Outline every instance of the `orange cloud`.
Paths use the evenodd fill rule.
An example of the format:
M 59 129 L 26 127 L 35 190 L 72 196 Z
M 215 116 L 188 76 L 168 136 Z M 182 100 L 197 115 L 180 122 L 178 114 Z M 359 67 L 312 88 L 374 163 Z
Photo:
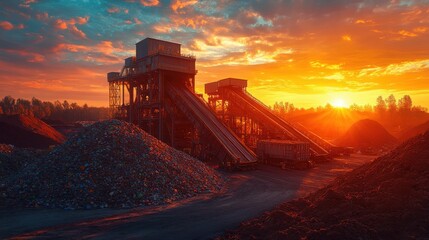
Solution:
M 62 43 L 60 44 L 59 44 L 52 49 L 53 52 L 56 53 L 63 51 L 75 52 L 82 51 L 86 51 L 90 49 L 89 47 L 83 45 L 73 44 Z
M 13 24 L 7 21 L 1 21 L 0 24 L 0 28 L 4 29 L 5 30 L 12 30 L 14 28 Z
M 80 38 L 86 39 L 84 38 L 86 38 L 86 34 L 75 26 L 76 25 L 70 25 L 69 28 L 70 32 L 74 35 Z
M 89 19 L 89 17 L 77 17 L 75 20 L 77 24 L 81 25 L 86 24 L 87 24 L 87 23 Z
M 332 70 L 338 70 L 342 68 L 340 67 L 344 64 L 327 64 L 316 61 L 310 61 L 310 66 L 314 68 L 324 68 Z
M 63 30 L 68 28 L 67 24 L 64 20 L 60 19 L 56 19 L 54 22 L 54 27 L 57 29 L 61 29 Z
M 357 24 L 374 24 L 374 21 L 372 20 L 359 19 L 354 22 Z
M 350 35 L 343 35 L 342 38 L 342 40 L 347 41 L 352 41 L 352 39 Z
M 398 32 L 400 35 L 407 37 L 415 37 L 418 35 L 416 34 L 415 33 L 404 30 L 402 30 Z
M 134 23 L 138 25 L 143 23 L 137 18 L 134 18 Z
M 20 7 L 29 8 L 32 3 L 36 3 L 38 1 L 36 0 L 25 0 L 23 3 L 19 4 Z
M 195 0 L 174 0 L 171 5 L 171 9 L 175 12 L 179 12 L 177 11 L 188 6 L 196 4 L 199 1 Z
M 64 30 L 68 29 L 73 35 L 79 38 L 85 39 L 87 38 L 85 33 L 81 30 L 76 27 L 77 23 L 79 25 L 83 25 L 87 23 L 89 19 L 89 17 L 78 17 L 76 18 L 71 18 L 71 19 L 67 21 L 62 19 L 56 19 L 54 22 L 54 26 L 55 28 L 60 30 Z
M 140 0 L 140 3 L 144 6 L 158 6 L 159 4 L 159 0 Z
M 46 12 L 42 13 L 37 13 L 36 15 L 36 19 L 46 22 L 48 19 L 49 21 L 49 14 Z
M 38 53 L 30 52 L 28 52 L 24 50 L 6 50 L 6 52 L 16 54 L 20 56 L 25 57 L 27 62 L 34 63 L 44 62 L 45 61 L 45 57 L 42 55 Z
M 109 8 L 107 11 L 110 13 L 117 13 L 121 10 L 120 9 L 116 7 L 111 7 L 113 8 Z
M 114 43 L 111 41 L 102 41 L 98 43 L 93 45 L 68 44 L 64 43 L 59 44 L 52 49 L 52 52 L 59 56 L 60 56 L 64 53 L 80 53 L 74 57 L 76 57 L 75 61 L 76 60 L 82 60 L 86 62 L 109 63 L 109 64 L 116 63 L 120 63 L 124 58 L 133 54 L 135 52 L 132 50 L 124 50 L 123 42 L 118 42 Z
M 172 23 L 172 27 L 178 27 L 183 26 L 190 27 L 194 29 L 199 28 L 204 26 L 208 23 L 208 19 L 204 16 L 198 15 L 199 16 L 186 17 L 174 18 L 174 17 L 171 19 Z
M 167 33 L 171 31 L 172 30 L 171 27 L 165 25 L 159 24 L 161 25 L 155 25 L 152 27 L 155 32 L 160 33 Z
M 422 59 L 424 60 L 408 61 L 392 64 L 390 64 L 384 67 L 373 67 L 361 69 L 359 72 L 358 77 L 377 77 L 397 75 L 398 76 L 403 75 L 408 73 L 423 72 L 428 70 L 429 68 L 429 59 Z
M 417 27 L 413 29 L 414 32 L 419 33 L 423 33 L 427 32 L 427 31 L 429 28 L 427 27 Z

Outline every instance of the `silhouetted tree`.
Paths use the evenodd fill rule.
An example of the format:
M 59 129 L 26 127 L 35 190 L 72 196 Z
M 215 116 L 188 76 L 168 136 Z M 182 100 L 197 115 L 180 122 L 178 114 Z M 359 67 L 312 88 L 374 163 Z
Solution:
M 369 105 L 371 104 L 367 104 L 363 107 L 363 111 L 365 112 L 369 112 L 367 113 L 373 112 L 373 106 Z
M 390 112 L 394 112 L 397 111 L 396 99 L 395 98 L 393 94 L 391 94 L 386 100 L 387 107 Z
M 20 98 L 16 100 L 16 109 L 17 113 L 22 114 L 28 115 L 32 115 L 33 114 L 32 109 L 31 103 L 30 101 L 25 99 L 20 99 Z
M 43 102 L 43 109 L 45 114 L 45 118 L 47 116 L 51 116 L 54 111 L 55 111 L 55 107 L 53 103 L 49 102 Z
M 297 109 L 293 106 L 295 105 L 291 103 L 292 104 L 287 104 L 289 105 L 288 109 L 289 108 L 288 112 L 291 113 L 292 113 Z
M 0 103 L 4 113 L 7 114 L 11 114 L 13 113 L 15 109 L 14 110 L 15 104 L 15 99 L 13 97 L 9 96 L 5 96 L 1 102 L 2 103 Z
M 69 104 L 66 100 L 64 103 L 57 101 L 53 103 L 48 101 L 44 102 L 36 98 L 32 98 L 32 100 L 20 99 L 15 100 L 12 96 L 7 96 L 0 100 L 0 114 L 23 114 L 53 120 L 59 120 L 67 122 L 84 121 L 95 121 L 108 118 L 108 108 L 103 108 L 89 107 L 86 103 L 82 108 L 76 103 Z M 67 109 L 64 108 L 65 105 Z
M 70 105 L 67 100 L 64 100 L 63 104 L 63 108 L 66 110 L 70 109 Z
M 404 111 L 411 111 L 412 107 L 412 100 L 410 96 L 408 95 L 404 95 L 403 98 L 399 99 L 398 104 L 399 110 Z
M 75 110 L 80 108 L 80 107 L 77 103 L 74 103 L 70 104 L 70 109 L 71 109 Z
M 42 101 L 34 97 L 33 97 L 31 101 L 33 113 L 37 118 L 44 118 L 46 116 L 44 107 Z
M 412 109 L 413 112 L 428 112 L 428 108 L 420 106 L 413 106 Z
M 60 101 L 56 100 L 54 103 L 54 107 L 55 111 L 62 111 L 64 109 L 63 106 Z
M 381 113 L 385 112 L 387 108 L 386 103 L 383 99 L 382 96 L 378 96 L 376 101 L 377 101 L 375 108 L 375 111 L 379 113 Z
M 358 105 L 354 103 L 355 104 L 350 105 L 349 108 L 351 111 L 360 112 L 362 111 L 362 108 Z

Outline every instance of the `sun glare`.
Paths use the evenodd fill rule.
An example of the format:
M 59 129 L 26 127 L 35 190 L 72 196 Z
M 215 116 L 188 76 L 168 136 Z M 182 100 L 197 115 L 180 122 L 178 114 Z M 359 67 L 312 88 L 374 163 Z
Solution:
M 338 108 L 343 108 L 347 107 L 347 106 L 346 102 L 342 99 L 339 98 L 334 100 L 333 99 L 332 103 L 331 103 L 333 107 Z

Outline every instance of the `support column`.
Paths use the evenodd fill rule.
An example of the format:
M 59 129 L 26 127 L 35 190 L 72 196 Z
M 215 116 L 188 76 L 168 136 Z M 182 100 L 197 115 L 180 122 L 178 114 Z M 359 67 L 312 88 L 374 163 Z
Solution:
M 148 106 L 149 110 L 148 123 L 149 134 L 154 135 L 153 126 L 153 93 L 152 95 L 153 89 L 153 74 L 150 74 L 148 80 L 148 87 L 149 91 Z
M 130 123 L 134 123 L 134 115 L 133 117 L 135 105 L 134 102 L 134 86 L 132 82 L 130 80 L 129 85 L 130 83 L 129 90 L 129 119 Z
M 141 122 L 142 114 L 142 108 L 141 104 L 142 104 L 141 88 L 141 84 L 139 81 L 136 86 L 136 97 L 137 107 L 136 111 L 137 115 L 137 124 L 140 128 L 142 126 Z
M 159 111 L 158 122 L 158 138 L 162 141 L 164 140 L 163 131 L 163 124 L 164 116 L 163 118 L 164 112 L 163 104 L 164 94 L 164 82 L 163 75 L 161 71 L 159 71 L 158 74 L 158 107 Z

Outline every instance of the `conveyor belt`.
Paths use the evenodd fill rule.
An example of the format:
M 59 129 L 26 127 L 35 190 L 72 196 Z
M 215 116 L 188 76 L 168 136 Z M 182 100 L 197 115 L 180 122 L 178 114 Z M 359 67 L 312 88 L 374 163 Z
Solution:
M 264 120 L 264 124 L 268 124 L 277 128 L 281 129 L 290 139 L 297 140 L 305 141 L 310 143 L 310 148 L 314 155 L 327 155 L 329 152 L 315 141 L 298 130 L 289 123 L 277 116 L 266 106 L 261 102 L 247 92 L 240 89 L 232 88 L 224 88 L 224 91 L 228 91 L 228 92 L 234 100 L 240 102 L 235 102 L 236 105 L 245 107 L 248 109 L 250 105 L 254 114 L 259 118 Z
M 167 84 L 166 85 L 167 94 L 171 96 L 177 102 L 177 106 L 183 111 L 189 113 L 186 115 L 190 116 L 204 126 L 214 137 L 231 158 L 237 163 L 244 165 L 256 163 L 257 159 L 254 153 L 240 141 L 236 135 L 218 119 L 205 102 L 205 101 L 184 87 Z

